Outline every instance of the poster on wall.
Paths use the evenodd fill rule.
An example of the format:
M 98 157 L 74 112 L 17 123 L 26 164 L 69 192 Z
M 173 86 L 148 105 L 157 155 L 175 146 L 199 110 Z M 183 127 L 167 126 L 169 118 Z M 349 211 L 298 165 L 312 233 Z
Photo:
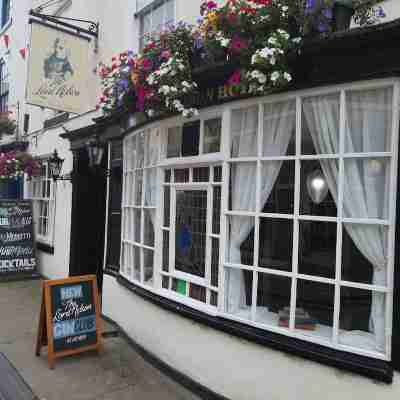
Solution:
M 3 277 L 23 275 L 29 275 L 34 276 L 38 275 L 36 271 L 37 262 L 36 258 L 33 226 L 32 205 L 31 200 L 0 200 L 0 278 Z
M 89 39 L 43 24 L 39 21 L 32 20 L 31 41 L 27 90 L 27 103 L 47 108 L 73 113 L 81 113 L 89 110 L 88 97 L 89 62 L 88 58 L 89 50 Z

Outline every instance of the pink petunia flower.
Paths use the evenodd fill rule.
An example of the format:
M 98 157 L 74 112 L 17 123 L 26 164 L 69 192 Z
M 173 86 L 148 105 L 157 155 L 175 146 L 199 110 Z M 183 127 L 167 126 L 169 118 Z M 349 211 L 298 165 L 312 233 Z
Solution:
M 232 39 L 230 45 L 230 51 L 234 53 L 239 53 L 243 50 L 248 48 L 249 46 L 248 41 L 244 39 L 237 35 L 235 35 Z
M 241 81 L 241 72 L 240 70 L 236 70 L 229 79 L 228 82 L 229 85 L 239 85 Z
M 144 60 L 143 58 L 142 65 L 143 69 L 146 71 L 150 70 L 152 67 L 152 63 L 150 59 L 146 58 Z

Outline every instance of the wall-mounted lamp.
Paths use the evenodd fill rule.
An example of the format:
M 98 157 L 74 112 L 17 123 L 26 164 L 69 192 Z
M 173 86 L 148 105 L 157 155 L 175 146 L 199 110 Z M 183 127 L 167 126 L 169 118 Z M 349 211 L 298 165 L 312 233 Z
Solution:
M 52 176 L 54 183 L 58 180 L 71 180 L 71 175 L 67 175 L 61 176 L 61 172 L 64 160 L 59 157 L 56 148 L 53 153 L 51 158 L 48 161 L 49 168 L 50 170 L 50 175 Z
M 325 177 L 321 170 L 317 169 L 308 175 L 306 185 L 307 183 L 307 188 L 309 196 L 315 204 L 320 204 L 324 200 L 328 193 L 328 185 Z
M 86 142 L 86 148 L 88 153 L 89 161 L 89 167 L 98 167 L 101 165 L 102 159 L 104 152 L 104 147 L 101 143 L 97 135 L 96 135 L 92 137 Z

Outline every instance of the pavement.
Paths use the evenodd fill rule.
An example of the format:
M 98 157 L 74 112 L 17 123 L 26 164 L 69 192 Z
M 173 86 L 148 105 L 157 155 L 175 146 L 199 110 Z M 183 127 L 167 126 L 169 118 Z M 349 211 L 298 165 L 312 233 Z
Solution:
M 35 345 L 41 298 L 41 282 L 36 280 L 19 282 L 0 282 L 0 349 L 16 368 L 40 400 L 177 400 L 201 400 L 178 383 L 162 373 L 134 350 L 122 336 L 104 338 L 104 349 L 100 355 L 94 352 L 57 359 L 54 371 L 49 369 L 47 361 L 46 352 L 44 348 L 40 357 L 35 357 Z

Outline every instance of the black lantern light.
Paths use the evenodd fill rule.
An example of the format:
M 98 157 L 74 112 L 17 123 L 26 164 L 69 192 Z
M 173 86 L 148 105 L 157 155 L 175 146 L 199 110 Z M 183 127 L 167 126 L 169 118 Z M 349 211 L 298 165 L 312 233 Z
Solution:
M 49 160 L 48 165 L 49 165 L 50 173 L 54 181 L 61 179 L 60 175 L 61 175 L 62 166 L 65 159 L 61 159 L 58 155 L 57 150 L 55 149 L 52 156 Z
M 89 161 L 89 166 L 92 167 L 96 167 L 100 166 L 104 152 L 104 148 L 99 139 L 98 136 L 93 136 L 93 137 L 89 139 L 86 143 L 86 148 L 88 153 Z

